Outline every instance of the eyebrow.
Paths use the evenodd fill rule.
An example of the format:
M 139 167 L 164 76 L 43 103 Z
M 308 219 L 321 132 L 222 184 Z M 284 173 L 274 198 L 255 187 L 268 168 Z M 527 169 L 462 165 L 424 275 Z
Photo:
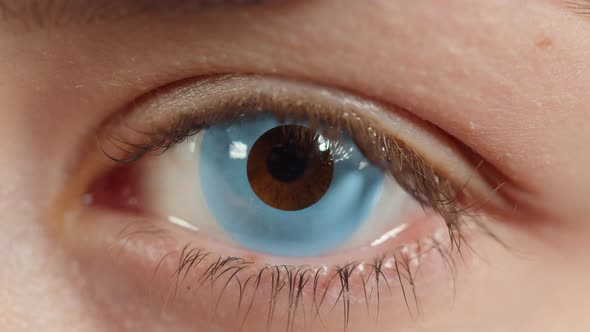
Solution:
M 0 19 L 18 22 L 27 29 L 44 28 L 74 24 L 89 24 L 100 21 L 118 20 L 142 15 L 176 13 L 195 13 L 203 10 L 221 7 L 236 7 L 260 4 L 270 2 L 269 0 L 0 0 Z

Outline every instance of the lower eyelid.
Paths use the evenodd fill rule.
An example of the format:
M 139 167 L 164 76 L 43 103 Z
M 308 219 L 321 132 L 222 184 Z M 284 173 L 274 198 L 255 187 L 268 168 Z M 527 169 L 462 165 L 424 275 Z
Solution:
M 255 308 L 250 319 L 259 320 L 265 318 L 269 297 L 277 296 L 275 314 L 280 322 L 288 312 L 294 295 L 288 289 L 295 288 L 302 303 L 308 304 L 324 299 L 320 308 L 321 318 L 341 324 L 346 306 L 352 306 L 356 315 L 367 310 L 374 317 L 378 306 L 385 308 L 396 308 L 394 314 L 402 322 L 408 319 L 408 309 L 411 314 L 418 314 L 424 304 L 446 298 L 452 293 L 448 286 L 453 279 L 459 264 L 441 233 L 438 239 L 431 238 L 422 240 L 419 247 L 416 243 L 392 250 L 390 254 L 382 258 L 378 256 L 363 262 L 323 269 L 321 265 L 282 265 L 272 266 L 259 263 L 253 256 L 221 264 L 227 257 L 215 253 L 216 246 L 191 234 L 185 237 L 179 236 L 178 229 L 146 218 L 128 217 L 97 210 L 88 209 L 76 217 L 80 220 L 70 225 L 67 231 L 80 236 L 68 236 L 77 253 L 84 257 L 86 253 L 104 252 L 100 259 L 107 257 L 107 263 L 122 266 L 122 273 L 135 275 L 133 287 L 139 287 L 137 291 L 149 294 L 149 302 L 159 307 L 163 302 L 194 308 L 219 301 L 227 308 L 233 308 L 235 314 L 245 315 L 247 305 L 256 291 Z M 286 283 L 282 291 L 273 294 L 273 278 L 278 276 Z M 244 256 L 244 251 L 222 249 L 225 255 Z M 263 276 L 259 283 L 253 281 L 263 269 Z M 367 303 L 365 291 L 371 293 L 371 288 L 373 293 Z M 318 308 L 306 307 L 309 315 Z M 241 293 L 243 302 L 241 308 L 237 308 Z M 379 299 L 375 289 L 379 282 Z M 461 262 L 467 260 L 464 252 Z M 231 275 L 233 280 L 225 287 Z M 438 246 L 432 241 L 441 241 Z M 300 291 L 300 282 L 305 284 Z M 111 274 L 112 266 L 107 269 Z M 211 285 L 213 278 L 217 281 Z

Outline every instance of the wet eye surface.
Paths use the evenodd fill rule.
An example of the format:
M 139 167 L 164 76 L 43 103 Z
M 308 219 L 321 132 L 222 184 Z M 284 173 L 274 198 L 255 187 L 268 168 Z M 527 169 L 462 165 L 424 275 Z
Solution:
M 337 90 L 271 77 L 230 75 L 185 82 L 163 89 L 133 103 L 131 110 L 110 120 L 97 135 L 98 147 L 81 172 L 85 178 L 79 190 L 83 195 L 81 224 L 94 222 L 95 233 L 118 239 L 120 248 L 144 275 L 153 275 L 147 289 L 162 275 L 162 287 L 168 283 L 176 297 L 183 286 L 187 290 L 186 301 L 214 301 L 235 309 L 243 325 L 248 320 L 255 326 L 263 316 L 267 327 L 293 325 L 297 314 L 312 318 L 309 325 L 334 314 L 336 305 L 344 309 L 336 314 L 346 327 L 351 320 L 351 308 L 362 304 L 364 312 L 377 319 L 382 301 L 392 301 L 415 312 L 423 310 L 416 286 L 422 281 L 437 290 L 438 283 L 448 285 L 448 271 L 454 277 L 454 255 L 466 238 L 464 230 L 471 227 L 469 204 L 485 198 L 490 204 L 501 205 L 501 198 L 490 196 L 495 186 L 477 174 L 473 156 L 465 157 L 460 147 L 427 123 L 396 110 Z
M 256 119 L 228 125 L 214 126 L 206 130 L 201 143 L 200 168 L 200 178 L 204 197 L 208 207 L 216 220 L 231 237 L 243 246 L 274 255 L 297 256 L 308 256 L 317 255 L 335 248 L 352 235 L 371 213 L 382 191 L 383 175 L 380 170 L 370 165 L 347 134 L 333 140 L 323 137 L 318 131 L 299 125 L 283 125 L 269 115 Z

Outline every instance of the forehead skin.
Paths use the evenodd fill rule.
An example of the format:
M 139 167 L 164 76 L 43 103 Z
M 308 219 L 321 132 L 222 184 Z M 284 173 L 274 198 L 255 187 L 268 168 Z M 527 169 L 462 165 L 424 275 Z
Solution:
M 432 318 L 432 330 L 456 330 L 458 321 L 470 331 L 499 323 L 520 331 L 554 331 L 564 327 L 557 323 L 570 322 L 569 330 L 583 331 L 584 308 L 589 308 L 588 297 L 580 298 L 580 289 L 590 274 L 582 256 L 590 231 L 584 222 L 589 212 L 590 183 L 588 143 L 590 63 L 590 30 L 581 1 L 572 6 L 559 1 L 531 0 L 470 1 L 466 0 L 372 1 L 289 1 L 256 5 L 198 8 L 190 11 L 130 10 L 121 5 L 116 15 L 103 14 L 81 21 L 57 7 L 68 7 L 67 2 L 15 1 L 0 2 L 3 20 L 0 24 L 0 131 L 4 139 L 0 142 L 0 220 L 0 249 L 9 254 L 0 273 L 0 314 L 0 324 L 16 331 L 99 331 L 111 328 L 92 301 L 80 272 L 42 231 L 51 203 L 67 179 L 84 143 L 102 122 L 134 98 L 167 83 L 211 73 L 262 73 L 307 80 L 341 88 L 386 103 L 398 105 L 429 121 L 470 147 L 501 171 L 520 189 L 524 208 L 540 212 L 534 218 L 544 221 L 542 229 L 514 231 L 513 238 L 522 241 L 525 250 L 544 253 L 543 259 L 524 262 L 518 257 L 489 254 L 502 262 L 501 272 L 487 270 L 465 282 L 453 312 Z M 579 301 L 560 312 L 558 304 Z M 475 302 L 473 295 L 488 301 Z M 527 224 L 524 217 L 515 224 Z M 464 317 L 479 317 L 476 322 Z

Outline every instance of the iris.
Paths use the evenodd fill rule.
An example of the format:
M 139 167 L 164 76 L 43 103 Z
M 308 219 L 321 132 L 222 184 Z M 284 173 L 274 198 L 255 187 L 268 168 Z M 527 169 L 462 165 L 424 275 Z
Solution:
M 199 176 L 206 203 L 216 221 L 230 237 L 240 245 L 253 250 L 279 256 L 313 256 L 335 249 L 344 244 L 368 218 L 381 195 L 383 183 L 383 172 L 370 164 L 347 133 L 341 133 L 337 139 L 330 139 L 301 123 L 282 123 L 270 115 L 214 126 L 206 130 L 201 145 Z

